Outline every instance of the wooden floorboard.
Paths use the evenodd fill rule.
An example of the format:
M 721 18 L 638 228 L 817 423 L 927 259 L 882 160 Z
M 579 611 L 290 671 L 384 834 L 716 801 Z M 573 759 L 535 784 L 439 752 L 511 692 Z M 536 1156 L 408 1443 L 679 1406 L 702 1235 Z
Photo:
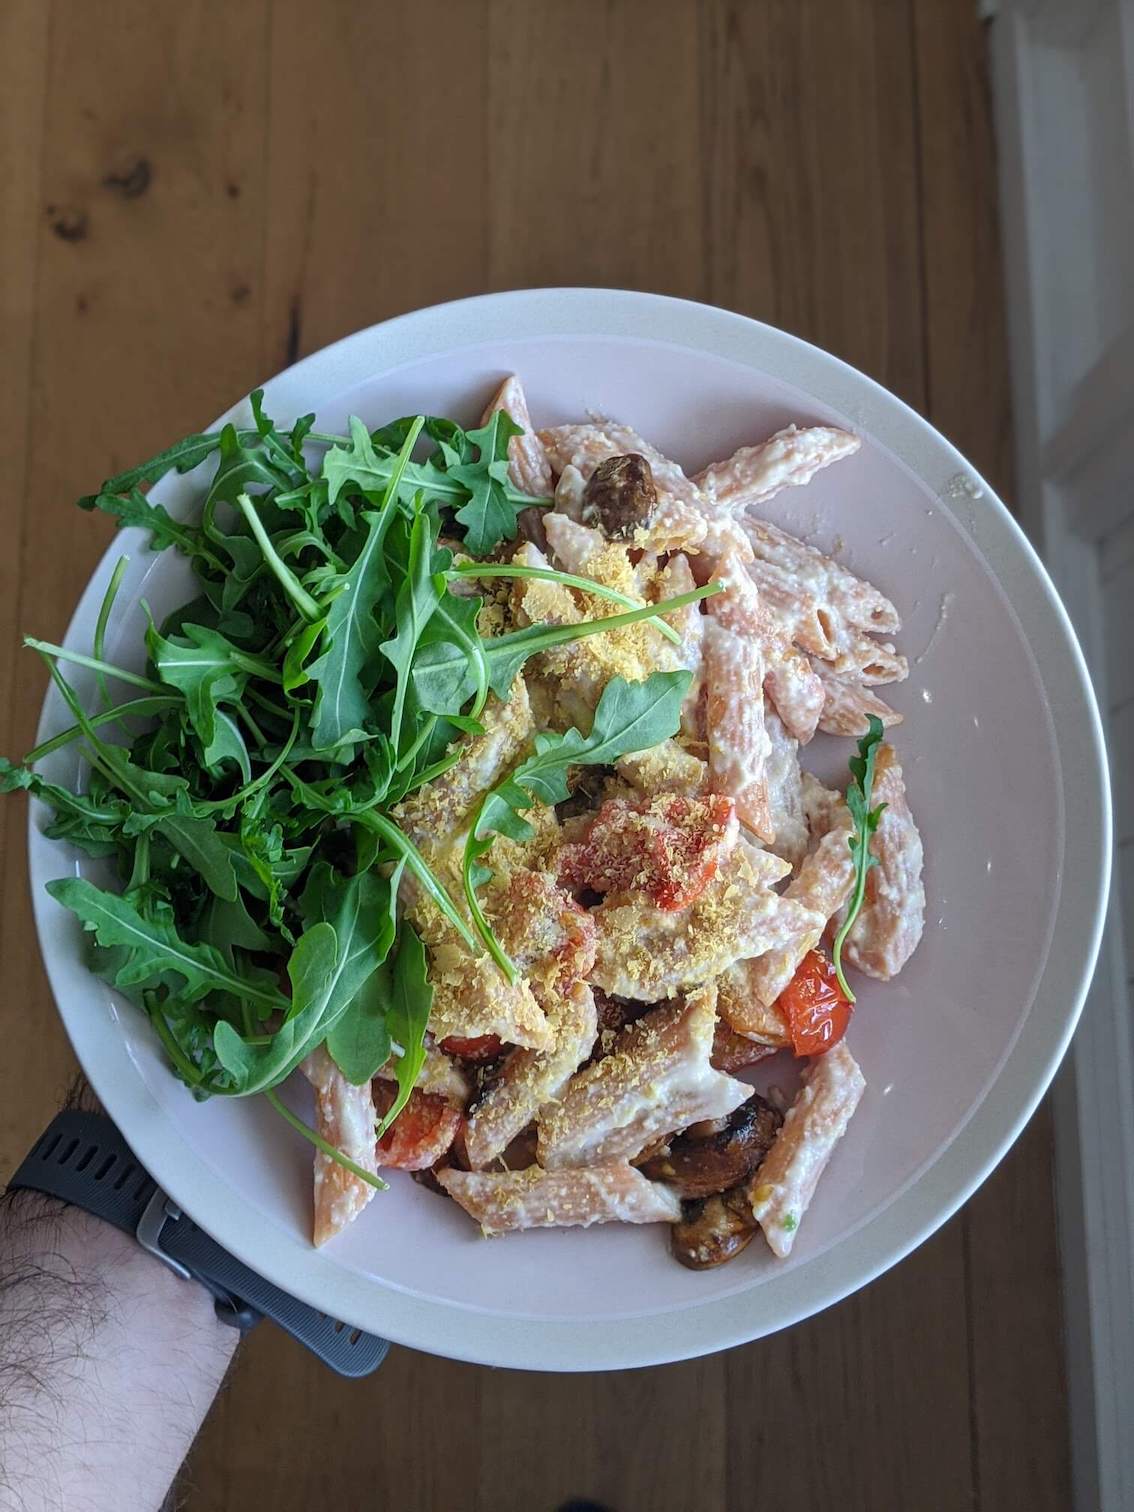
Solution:
M 1010 442 L 992 141 L 982 35 L 971 0 L 431 0 L 417 5 L 194 0 L 161 7 L 135 0 L 16 0 L 0 10 L 0 164 L 8 196 L 0 229 L 0 443 L 8 466 L 0 576 L 0 735 L 8 753 L 29 743 L 44 679 L 33 657 L 12 654 L 17 628 L 56 635 L 110 532 L 104 520 L 74 516 L 70 500 L 119 465 L 208 419 L 268 373 L 352 329 L 420 305 L 488 289 L 572 282 L 646 288 L 722 304 L 786 327 L 852 361 L 932 417 L 1001 488 L 1011 491 Z M 547 1512 L 574 1496 L 626 1512 L 725 1512 L 753 1507 L 1063 1512 L 1067 1462 L 1048 1114 L 1042 1112 L 1001 1169 L 959 1217 L 873 1287 L 784 1334 L 708 1360 L 614 1377 L 502 1374 L 395 1350 L 375 1379 L 352 1385 L 331 1378 L 281 1336 L 262 1329 L 250 1340 L 194 1452 L 184 1487 L 188 1512 L 369 1506 L 492 1512 Z M 0 1159 L 9 1166 L 38 1130 L 71 1063 L 31 942 L 19 804 L 8 799 L 0 816 L 5 861 L 0 943 L 8 990 L 8 1077 L 0 1104 Z

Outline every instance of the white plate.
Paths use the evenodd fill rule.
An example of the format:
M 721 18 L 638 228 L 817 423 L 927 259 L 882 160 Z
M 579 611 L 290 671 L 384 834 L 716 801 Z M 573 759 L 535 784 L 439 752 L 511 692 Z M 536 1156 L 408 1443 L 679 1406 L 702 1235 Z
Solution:
M 727 312 L 661 297 L 613 291 L 553 290 L 492 295 L 418 312 L 348 337 L 269 382 L 265 407 L 280 421 L 315 408 L 321 431 L 338 430 L 353 411 L 372 424 L 421 409 L 470 421 L 505 372 L 522 374 L 537 425 L 598 411 L 624 419 L 691 469 L 790 422 L 835 421 L 863 434 L 862 452 L 773 501 L 769 516 L 841 555 L 897 602 L 912 676 L 893 695 L 906 720 L 895 735 L 926 844 L 928 919 L 925 941 L 897 983 L 864 985 L 849 1038 L 867 1076 L 868 1093 L 820 1188 L 790 1261 L 777 1263 L 759 1243 L 723 1269 L 694 1275 L 669 1259 L 664 1228 L 527 1233 L 486 1243 L 459 1210 L 400 1176 L 349 1231 L 319 1253 L 309 1245 L 310 1150 L 263 1101 L 195 1104 L 169 1073 L 143 1019 L 87 971 L 77 922 L 42 891 L 45 881 L 87 867 L 74 851 L 42 837 L 43 809 L 36 806 L 29 830 L 39 938 L 61 1015 L 91 1081 L 140 1159 L 182 1207 L 242 1259 L 301 1298 L 356 1325 L 427 1351 L 496 1365 L 565 1370 L 638 1366 L 706 1353 L 783 1328 L 854 1291 L 926 1239 L 984 1179 L 1018 1134 L 1048 1084 L 1072 1033 L 1097 952 L 1109 869 L 1108 792 L 1100 727 L 1085 668 L 1066 616 L 1038 559 L 993 492 L 926 422 L 863 375 L 800 340 Z M 151 555 L 126 531 L 100 564 L 73 618 L 66 643 L 86 650 L 109 573 L 123 549 L 132 557 L 108 644 L 119 660 L 140 664 L 141 595 L 161 614 L 187 595 L 188 569 L 173 553 Z M 154 493 L 175 513 L 190 508 L 198 479 L 169 479 Z M 824 772 L 843 768 L 851 744 L 817 740 L 808 761 Z M 46 702 L 40 736 L 59 728 L 65 716 L 53 694 Z M 74 780 L 74 753 L 57 753 L 51 775 Z

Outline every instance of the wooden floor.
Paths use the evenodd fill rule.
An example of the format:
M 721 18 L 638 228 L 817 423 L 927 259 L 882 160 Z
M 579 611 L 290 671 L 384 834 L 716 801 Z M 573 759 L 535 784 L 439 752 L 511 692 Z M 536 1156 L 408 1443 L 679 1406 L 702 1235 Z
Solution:
M 19 630 L 55 637 L 108 536 L 105 521 L 75 514 L 69 502 L 100 478 L 205 422 L 273 370 L 351 330 L 416 306 L 484 290 L 546 284 L 607 284 L 691 296 L 759 316 L 839 353 L 925 412 L 1011 497 L 1010 438 L 988 84 L 976 0 L 327 0 L 4 0 L 0 5 L 0 452 L 4 468 L 0 562 L 0 751 L 28 748 L 44 679 L 36 659 L 15 649 Z M 1048 1111 L 1042 1112 L 984 1190 L 924 1248 L 862 1294 L 785 1334 L 702 1362 L 606 1378 L 502 1374 L 396 1351 L 374 1380 L 342 1385 L 267 1327 L 252 1339 L 192 1458 L 185 1499 L 190 1510 L 374 1508 L 547 1512 L 574 1496 L 627 1512 L 714 1512 L 726 1508 L 1063 1512 L 1070 1500 Z M 1 803 L 4 1066 L 0 1074 L 0 1167 L 10 1169 L 48 1114 L 72 1064 L 38 962 L 26 893 L 22 802 Z

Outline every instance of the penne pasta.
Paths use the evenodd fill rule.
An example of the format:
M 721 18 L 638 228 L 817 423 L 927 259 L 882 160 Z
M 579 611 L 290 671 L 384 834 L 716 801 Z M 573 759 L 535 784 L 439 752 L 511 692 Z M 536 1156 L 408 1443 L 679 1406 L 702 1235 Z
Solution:
M 785 487 L 806 485 L 818 471 L 857 451 L 861 440 L 850 432 L 826 426 L 798 427 L 789 425 L 758 445 L 741 447 L 726 460 L 712 464 L 693 478 L 711 504 L 735 514 L 768 501 Z
M 539 579 L 520 578 L 514 582 L 512 597 L 513 611 L 519 627 L 538 623 L 552 625 L 575 624 L 585 618 L 569 588 L 560 583 Z M 523 544 L 514 554 L 512 560 L 517 565 L 548 569 L 550 564 L 545 554 L 529 541 Z
M 762 642 L 751 636 L 740 636 L 725 628 L 715 617 L 707 617 L 704 650 L 710 782 L 713 790 L 733 797 L 741 821 L 763 840 L 774 840 L 774 829 L 769 799 L 766 768 L 771 744 L 766 730 L 763 689 L 765 664 Z
M 867 871 L 865 902 L 847 937 L 845 952 L 850 963 L 870 976 L 884 981 L 896 976 L 919 943 L 924 927 L 925 895 L 922 881 L 923 845 L 908 805 L 902 771 L 893 748 L 885 743 L 878 748 L 871 805 L 886 804 L 870 846 L 878 864 Z
M 790 735 L 801 744 L 808 743 L 819 726 L 826 698 L 824 685 L 808 658 L 790 644 L 781 642 L 768 649 L 763 689 Z
M 806 853 L 809 841 L 809 832 L 803 805 L 801 772 L 798 757 L 799 743 L 785 728 L 775 710 L 766 710 L 765 727 L 771 744 L 766 767 L 768 798 L 774 836 L 769 848 L 796 869 Z
M 465 1039 L 495 1036 L 505 1043 L 539 1049 L 551 1049 L 555 1038 L 527 980 L 510 983 L 488 955 L 472 956 L 455 936 L 442 942 L 428 938 L 419 920 L 415 919 L 428 947 L 428 976 L 434 992 L 429 1026 L 438 1041 L 451 1037 Z
M 464 1106 L 472 1091 L 468 1075 L 452 1058 L 427 1040 L 425 1060 L 414 1085 L 425 1093 L 443 1097 L 452 1102 Z M 376 1073 L 375 1080 L 396 1081 L 396 1059 L 392 1056 Z
M 680 1200 L 663 1184 L 651 1182 L 626 1163 L 612 1162 L 590 1168 L 550 1171 L 534 1166 L 518 1171 L 490 1172 L 443 1169 L 436 1174 L 439 1184 L 479 1224 L 486 1235 L 535 1228 L 586 1226 L 609 1222 L 646 1223 L 677 1221 L 681 1212 Z
M 718 997 L 718 1011 L 721 1017 L 735 1032 L 761 1045 L 777 1049 L 789 1047 L 790 1039 L 787 1024 L 775 1003 L 765 1004 L 757 992 L 752 976 L 761 957 L 738 961 L 723 972 L 717 979 Z M 814 921 L 801 918 L 799 933 L 814 928 Z
M 610 551 L 611 544 L 599 529 L 579 523 L 568 515 L 552 511 L 545 522 L 545 534 L 557 565 L 561 570 L 577 575 L 587 575 L 588 563 Z
M 304 1060 L 301 1069 L 315 1092 L 315 1128 L 320 1137 L 361 1168 L 376 1174 L 376 1111 L 370 1083 L 357 1087 L 348 1082 L 322 1045 Z M 314 1153 L 314 1211 L 313 1238 L 316 1246 L 322 1246 L 353 1221 L 375 1195 L 375 1188 L 318 1149 Z
M 753 1214 L 774 1254 L 783 1259 L 790 1253 L 817 1184 L 865 1089 L 865 1079 L 844 1041 L 814 1060 L 804 1074 L 803 1084 L 763 1162 L 750 1181 L 748 1192 Z
M 509 478 L 515 488 L 533 497 L 546 498 L 552 494 L 551 468 L 546 452 L 533 427 L 524 390 L 518 377 L 514 374 L 506 378 L 493 396 L 482 415 L 480 425 L 485 426 L 496 412 L 504 410 L 524 434 L 511 438 L 508 445 Z
M 875 634 L 891 634 L 901 627 L 895 606 L 872 585 L 856 576 L 829 557 L 769 523 L 748 518 L 743 524 L 757 558 L 780 567 L 813 593 L 821 604 L 827 605 L 832 619 L 843 626 Z
M 627 427 L 604 422 L 555 427 L 538 433 L 555 471 L 561 475 L 570 467 L 585 483 L 600 464 L 612 457 L 635 453 L 645 457 L 650 464 L 658 499 L 657 510 L 648 527 L 644 527 L 634 538 L 639 546 L 655 545 L 658 550 L 684 550 L 696 547 L 705 537 L 707 526 L 701 493 L 677 466 Z M 575 497 L 573 480 L 571 498 Z
M 752 1088 L 714 1069 L 711 1064 L 716 1018 L 716 990 L 709 986 L 683 1002 L 656 1009 L 631 1024 L 618 1035 L 611 1053 L 573 1077 L 560 1100 L 544 1112 L 538 1124 L 538 1160 L 545 1168 L 584 1167 L 611 1160 L 634 1159 L 655 1137 L 684 1128 L 695 1121 L 725 1117 L 751 1096 Z
M 854 637 L 831 661 L 830 671 L 834 676 L 866 685 L 880 685 L 905 680 L 909 671 L 907 659 L 896 652 L 893 644 L 876 641 L 864 635 Z
M 705 617 L 699 604 L 693 603 L 666 616 L 666 620 L 681 637 L 681 643 L 676 653 L 676 662 L 693 674 L 682 708 L 682 730 L 696 737 L 699 733 L 699 710 L 704 675 L 703 654 Z M 689 593 L 697 586 L 687 556 L 675 552 L 656 578 L 655 601 L 662 601 Z
M 756 852 L 779 870 L 760 875 L 753 863 L 751 850 L 740 841 L 694 903 L 676 912 L 668 912 L 643 900 L 603 902 L 593 913 L 598 932 L 597 956 L 590 980 L 607 993 L 637 1001 L 656 1002 L 714 979 L 738 959 L 746 959 L 790 942 L 814 920 L 809 911 L 773 892 L 767 881 L 788 872 L 788 865 L 768 853 Z
M 616 764 L 617 773 L 644 795 L 672 793 L 687 797 L 699 796 L 708 789 L 708 767 L 706 762 L 687 750 L 675 740 L 671 739 L 649 749 L 621 757 Z
M 560 1095 L 572 1075 L 591 1052 L 597 1033 L 597 1015 L 593 993 L 588 985 L 578 981 L 548 1006 L 548 1021 L 556 1040 L 552 1049 L 542 1052 L 525 1049 L 513 1050 L 496 1079 L 469 1115 L 464 1138 L 469 1164 L 476 1170 L 495 1161 L 542 1109 Z
M 426 856 L 438 856 L 450 847 L 467 823 L 469 817 L 485 792 L 490 790 L 531 741 L 535 726 L 523 676 L 517 678 L 507 702 L 490 697 L 481 719 L 485 734 L 466 740 L 459 760 L 438 778 L 408 795 L 392 811 L 396 823 Z
M 747 566 L 748 573 L 760 591 L 762 601 L 772 610 L 783 627 L 785 636 L 802 650 L 825 659 L 833 659 L 838 651 L 832 635 L 831 616 L 825 612 L 822 601 L 789 572 L 773 563 L 754 558 Z
M 822 662 L 813 662 L 812 666 L 821 684 L 823 692 L 823 704 L 818 720 L 818 729 L 828 734 L 859 738 L 868 732 L 870 715 L 879 718 L 884 727 L 891 727 L 902 722 L 902 716 L 859 683 L 846 681 L 831 674 Z
M 812 914 L 813 922 L 791 943 L 769 951 L 748 964 L 747 985 L 764 1006 L 771 1007 L 790 983 L 806 954 L 818 945 L 828 922 L 849 896 L 855 878 L 849 840 L 854 828 L 850 814 L 843 803 L 840 815 L 803 860 L 798 873 L 785 890 L 784 896 L 798 903 Z

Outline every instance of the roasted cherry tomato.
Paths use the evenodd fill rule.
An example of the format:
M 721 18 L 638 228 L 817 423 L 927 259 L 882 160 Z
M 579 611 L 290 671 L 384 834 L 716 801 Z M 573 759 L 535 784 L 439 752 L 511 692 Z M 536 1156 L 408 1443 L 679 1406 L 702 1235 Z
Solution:
M 803 959 L 791 982 L 778 999 L 778 1006 L 787 1022 L 796 1056 L 823 1054 L 841 1040 L 851 1017 L 852 1007 L 839 986 L 833 966 L 821 950 L 811 950 Z
M 477 1062 L 489 1061 L 497 1058 L 502 1052 L 503 1042 L 497 1035 L 488 1034 L 474 1037 L 448 1036 L 439 1042 L 440 1049 L 450 1055 L 467 1060 Z
M 415 1088 L 405 1106 L 391 1128 L 377 1143 L 379 1166 L 414 1171 L 434 1166 L 449 1148 L 461 1127 L 462 1115 L 458 1107 L 439 1095 L 425 1093 Z M 384 1092 L 391 1084 L 381 1083 L 380 1087 Z M 387 1099 L 376 1097 L 376 1105 Z M 394 1100 L 390 1095 L 387 1106 Z

